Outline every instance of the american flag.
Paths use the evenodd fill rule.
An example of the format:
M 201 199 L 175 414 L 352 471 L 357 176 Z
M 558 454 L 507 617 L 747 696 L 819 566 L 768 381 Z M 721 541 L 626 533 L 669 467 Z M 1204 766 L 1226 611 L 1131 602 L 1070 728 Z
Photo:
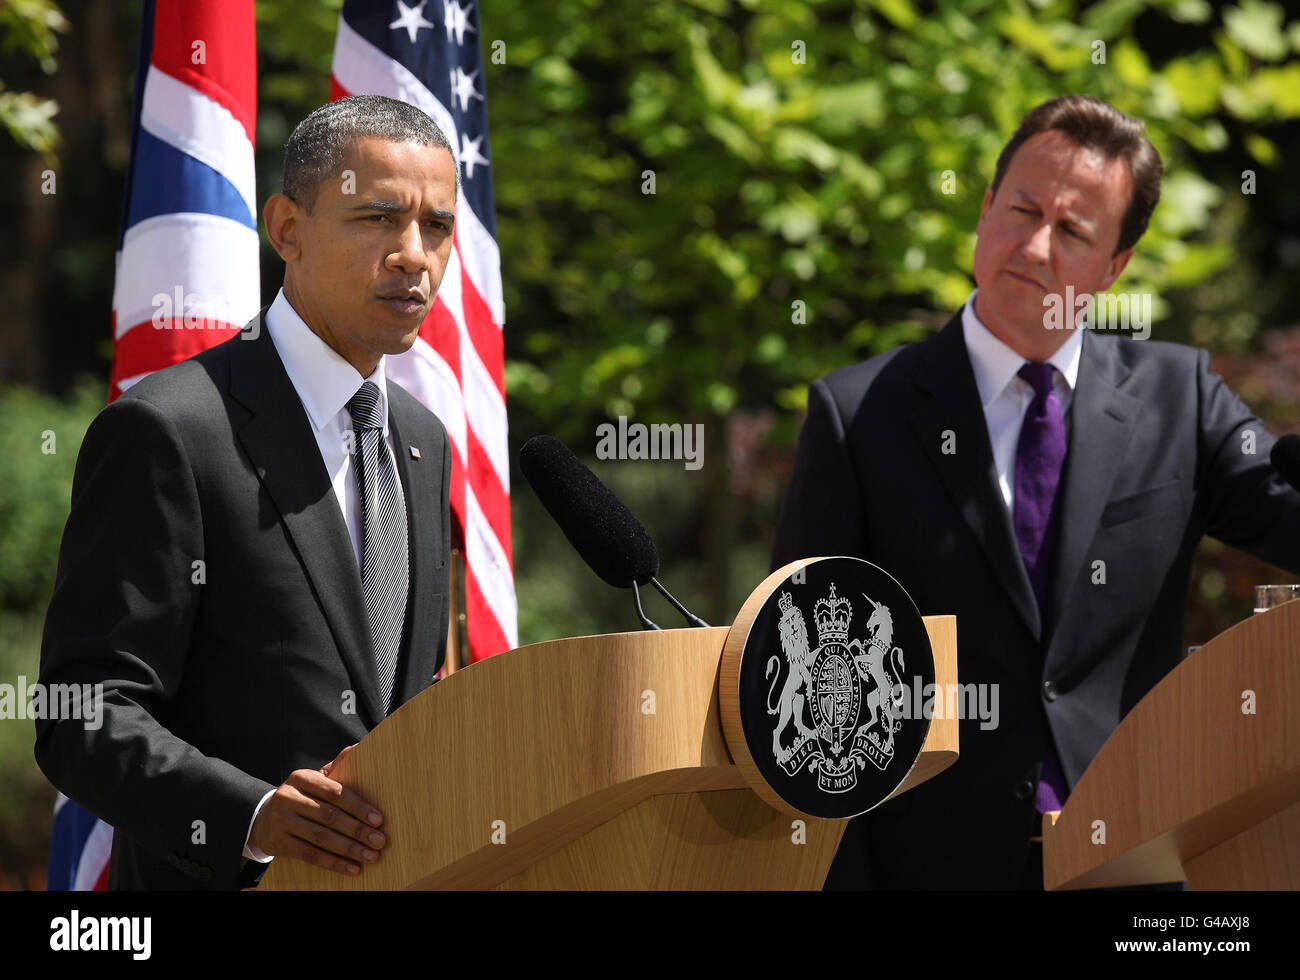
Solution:
M 135 93 L 131 159 L 116 261 L 110 401 L 146 375 L 183 360 L 228 338 L 260 309 L 259 254 L 253 142 L 256 107 L 256 60 L 253 0 L 145 0 Z M 46 886 L 52 890 L 103 890 L 105 883 L 113 829 L 61 795 L 56 803 Z
M 340 16 L 332 65 L 331 98 L 374 93 L 405 101 L 428 114 L 457 149 L 463 185 L 457 211 L 452 252 L 433 306 L 411 351 L 388 359 L 386 372 L 444 421 L 452 443 L 451 507 L 465 547 L 468 659 L 478 660 L 517 646 L 517 615 L 512 566 L 503 333 L 504 313 L 495 220 L 480 24 L 476 3 L 445 0 L 406 3 L 401 0 L 346 0 Z

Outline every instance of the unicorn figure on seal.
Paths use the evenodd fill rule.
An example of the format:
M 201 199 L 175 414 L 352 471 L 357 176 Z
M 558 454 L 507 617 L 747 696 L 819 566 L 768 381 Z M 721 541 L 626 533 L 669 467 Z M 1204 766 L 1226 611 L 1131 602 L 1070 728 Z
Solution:
M 872 679 L 873 687 L 864 700 L 870 718 L 858 730 L 874 728 L 883 717 L 886 735 L 883 747 L 892 746 L 893 735 L 902 724 L 898 719 L 905 695 L 902 680 L 905 667 L 902 650 L 896 646 L 891 648 L 893 637 L 892 615 L 887 607 L 862 594 L 874 608 L 866 626 L 869 642 L 865 645 L 855 638 L 849 646 L 854 653 L 854 663 L 861 677 Z

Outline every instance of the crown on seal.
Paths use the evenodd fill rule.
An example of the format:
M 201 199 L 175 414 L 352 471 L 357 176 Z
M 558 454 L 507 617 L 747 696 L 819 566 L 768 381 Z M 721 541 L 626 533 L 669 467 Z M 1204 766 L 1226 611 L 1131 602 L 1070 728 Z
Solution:
M 836 586 L 832 582 L 829 598 L 818 599 L 814 607 L 814 616 L 820 643 L 824 645 L 829 642 L 842 642 L 847 640 L 851 613 L 851 605 L 847 599 L 836 597 Z
M 784 591 L 779 595 L 778 604 L 780 611 L 780 623 L 784 625 L 792 622 L 797 619 L 802 623 L 802 614 L 799 608 L 793 604 L 791 592 Z

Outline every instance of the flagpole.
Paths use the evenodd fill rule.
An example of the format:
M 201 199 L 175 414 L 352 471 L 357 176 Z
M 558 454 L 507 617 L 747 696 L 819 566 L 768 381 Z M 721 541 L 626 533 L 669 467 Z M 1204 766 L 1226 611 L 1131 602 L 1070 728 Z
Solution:
M 459 548 L 452 548 L 450 552 L 449 567 L 449 598 L 450 610 L 446 654 L 443 671 L 444 677 L 453 674 L 460 666 L 460 637 L 464 616 L 458 587 L 462 577 L 459 570 L 462 553 Z

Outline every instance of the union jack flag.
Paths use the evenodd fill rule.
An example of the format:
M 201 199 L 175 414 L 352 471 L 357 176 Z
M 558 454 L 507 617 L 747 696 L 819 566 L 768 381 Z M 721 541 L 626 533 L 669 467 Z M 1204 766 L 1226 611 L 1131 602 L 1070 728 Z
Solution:
M 256 107 L 255 31 L 252 0 L 148 0 L 145 5 L 136 93 L 132 149 L 113 297 L 114 344 L 110 401 L 147 374 L 183 360 L 228 338 L 256 314 L 260 306 L 258 215 L 255 193 L 254 134 Z

